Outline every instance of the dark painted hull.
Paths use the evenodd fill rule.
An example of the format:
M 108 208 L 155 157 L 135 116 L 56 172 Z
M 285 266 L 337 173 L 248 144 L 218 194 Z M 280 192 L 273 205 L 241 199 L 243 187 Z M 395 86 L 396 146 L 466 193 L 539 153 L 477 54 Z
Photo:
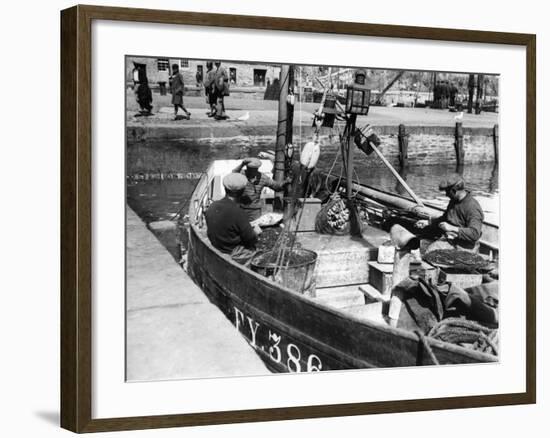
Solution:
M 197 185 L 192 198 L 189 213 L 191 224 L 189 232 L 188 272 L 213 303 L 223 312 L 272 370 L 280 372 L 292 372 L 338 370 L 377 367 L 400 367 L 433 364 L 428 353 L 416 334 L 403 330 L 359 319 L 319 303 L 312 299 L 285 288 L 236 263 L 212 247 L 203 228 L 203 213 L 213 192 L 213 178 L 206 172 Z M 429 339 L 431 348 L 440 364 L 495 362 L 495 357 L 451 344 Z
M 321 305 L 306 297 L 280 287 L 276 284 L 236 264 L 213 248 L 196 228 L 192 227 L 190 231 L 190 248 L 188 258 L 188 271 L 212 302 L 218 306 L 273 371 L 284 372 L 353 369 L 375 367 L 397 367 L 433 364 L 417 336 L 412 333 L 359 320 L 338 311 Z M 432 349 L 440 364 L 495 362 L 494 357 L 449 344 L 431 341 Z

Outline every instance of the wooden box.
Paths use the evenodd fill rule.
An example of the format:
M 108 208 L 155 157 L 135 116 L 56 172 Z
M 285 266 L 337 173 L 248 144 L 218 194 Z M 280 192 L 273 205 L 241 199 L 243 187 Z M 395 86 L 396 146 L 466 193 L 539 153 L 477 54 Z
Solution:
M 463 289 L 470 287 L 477 286 L 482 284 L 482 274 L 469 273 L 457 272 L 452 270 L 448 270 L 440 269 L 440 273 L 439 278 L 440 282 L 444 282 L 451 283 Z

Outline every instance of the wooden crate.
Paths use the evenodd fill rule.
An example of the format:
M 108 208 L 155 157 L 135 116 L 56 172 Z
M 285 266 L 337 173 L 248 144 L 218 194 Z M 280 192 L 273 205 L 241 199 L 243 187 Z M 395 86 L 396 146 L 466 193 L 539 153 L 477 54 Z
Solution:
M 439 278 L 440 282 L 446 282 L 451 283 L 463 289 L 476 286 L 482 284 L 482 274 L 469 273 L 457 272 L 458 271 L 440 269 L 440 273 Z

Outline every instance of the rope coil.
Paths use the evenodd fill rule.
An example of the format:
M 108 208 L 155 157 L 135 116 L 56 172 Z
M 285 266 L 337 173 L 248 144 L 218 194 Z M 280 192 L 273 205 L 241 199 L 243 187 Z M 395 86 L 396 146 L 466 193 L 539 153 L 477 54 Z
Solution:
M 471 344 L 471 348 L 477 351 L 498 356 L 498 330 L 493 330 L 473 321 L 460 318 L 446 318 L 433 326 L 427 336 L 439 340 L 455 344 Z

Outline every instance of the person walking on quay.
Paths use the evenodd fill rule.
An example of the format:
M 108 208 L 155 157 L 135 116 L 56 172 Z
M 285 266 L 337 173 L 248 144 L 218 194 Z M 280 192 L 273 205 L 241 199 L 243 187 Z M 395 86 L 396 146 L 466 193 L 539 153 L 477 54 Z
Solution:
M 221 61 L 216 61 L 215 64 L 216 67 L 215 72 L 215 82 L 214 86 L 216 95 L 216 112 L 215 116 L 214 116 L 216 120 L 224 120 L 228 118 L 225 112 L 225 106 L 224 102 L 225 96 L 229 96 L 229 77 L 225 68 L 221 65 Z
M 203 84 L 205 89 L 205 93 L 206 101 L 210 108 L 210 112 L 207 112 L 208 117 L 213 117 L 216 113 L 216 95 L 214 86 L 215 82 L 216 71 L 214 70 L 212 61 L 208 61 L 206 64 L 206 69 L 207 69 Z
M 459 91 L 454 82 L 451 82 L 450 87 L 450 106 L 452 107 L 456 107 L 457 103 L 457 99 L 458 91 Z
M 246 185 L 240 200 L 240 206 L 246 213 L 249 221 L 251 222 L 259 218 L 262 214 L 261 193 L 266 186 L 277 192 L 283 190 L 284 186 L 293 182 L 289 177 L 281 183 L 276 182 L 265 174 L 260 172 L 261 160 L 257 158 L 246 158 L 232 172 L 241 174 L 243 168 L 246 167 L 244 174 L 246 178 Z
M 441 108 L 441 81 L 437 81 L 434 86 L 434 100 L 432 106 L 432 108 Z
M 139 64 L 134 62 L 134 79 L 136 99 L 138 104 L 140 108 L 140 113 L 136 114 L 136 116 L 148 116 L 152 115 L 152 110 L 153 108 L 152 103 L 153 99 L 151 90 L 149 86 L 146 72 L 146 68 L 145 64 Z
M 416 222 L 416 227 L 423 230 L 426 237 L 436 238 L 435 242 L 428 246 L 426 252 L 439 249 L 459 249 L 477 252 L 479 248 L 479 240 L 482 234 L 482 227 L 484 219 L 483 211 L 479 203 L 465 187 L 465 183 L 461 175 L 454 175 L 440 182 L 439 190 L 445 191 L 446 196 L 451 199 L 444 214 L 438 218 L 420 220 Z
M 170 78 L 170 85 L 172 96 L 172 103 L 174 106 L 174 110 L 175 120 L 179 120 L 182 118 L 190 119 L 191 114 L 184 106 L 183 98 L 184 92 L 184 83 L 183 76 L 179 70 L 179 66 L 176 64 L 172 64 L 172 75 Z M 182 117 L 183 116 L 178 116 L 178 110 L 180 107 L 186 115 Z
M 197 87 L 201 85 L 203 81 L 203 76 L 202 69 L 197 69 L 195 77 Z
M 450 98 L 450 87 L 449 82 L 450 81 L 446 80 L 442 82 L 442 88 L 441 86 L 442 94 L 442 109 L 448 109 Z
M 243 265 L 247 265 L 256 252 L 255 245 L 257 241 L 257 237 L 261 232 L 261 227 L 251 225 L 245 212 L 238 205 L 247 184 L 247 180 L 245 176 L 239 173 L 231 173 L 222 180 L 227 195 L 223 199 L 213 202 L 205 213 L 207 226 L 207 235 L 210 241 L 215 248 L 224 253 L 230 255 L 232 259 Z

